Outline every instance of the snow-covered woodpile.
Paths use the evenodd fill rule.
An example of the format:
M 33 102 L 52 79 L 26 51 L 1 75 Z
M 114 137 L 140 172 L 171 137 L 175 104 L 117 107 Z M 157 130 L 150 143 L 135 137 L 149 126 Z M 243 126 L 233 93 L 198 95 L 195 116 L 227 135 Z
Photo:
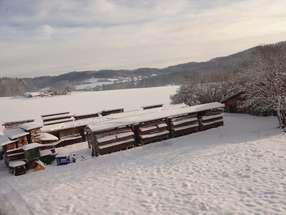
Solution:
M 61 112 L 63 113 L 58 113 L 42 115 L 43 125 L 45 126 L 57 124 L 69 122 L 72 122 L 74 120 L 72 114 L 71 116 L 70 112 Z
M 119 127 L 110 129 L 106 129 L 98 131 L 95 131 L 89 128 L 87 128 L 87 139 L 92 149 L 92 155 L 95 156 L 101 155 L 131 148 L 134 146 L 135 142 L 135 135 L 133 131 L 130 127 L 126 126 L 122 126 L 124 127 Z
M 28 138 L 28 142 L 33 143 L 40 143 L 40 136 L 41 130 L 40 130 L 42 126 L 43 125 L 41 125 L 37 123 L 25 123 L 18 126 L 21 128 L 28 133 L 29 133 L 27 137 Z
M 170 129 L 169 131 L 167 119 L 157 119 L 159 120 L 154 120 L 142 122 L 135 126 L 138 139 L 139 145 L 142 145 L 154 142 L 159 141 L 166 139 L 168 139 L 170 134 Z
M 189 114 L 185 114 L 176 116 L 169 119 L 170 125 L 171 135 L 174 137 L 180 136 L 188 134 L 199 131 L 199 123 L 198 114 L 196 113 L 191 113 Z
M 4 158 L 8 167 L 12 161 L 25 161 L 27 168 L 35 168 L 40 169 L 44 168 L 40 160 L 48 164 L 55 158 L 56 152 L 56 148 L 87 141 L 89 146 L 92 150 L 92 156 L 97 156 L 127 149 L 192 133 L 220 126 L 223 126 L 223 117 L 224 105 L 220 103 L 210 103 L 201 105 L 189 106 L 183 104 L 158 107 L 152 107 L 135 111 L 123 112 L 123 109 L 116 109 L 108 111 L 103 111 L 98 114 L 92 114 L 82 115 L 76 120 L 66 118 L 72 115 L 68 112 L 56 114 L 44 115 L 44 127 L 35 123 L 24 123 L 15 128 L 5 129 L 4 134 L 0 139 L 0 142 L 4 150 Z M 18 166 L 13 164 L 12 170 L 18 174 L 25 172 L 21 165 Z M 19 172 L 15 171 L 19 168 Z
M 214 109 L 208 110 L 204 112 L 199 113 L 199 118 L 201 125 L 201 130 L 204 130 L 220 126 L 223 126 L 223 115 L 224 109 L 222 108 L 216 108 Z
M 15 128 L 22 124 L 27 123 L 31 123 L 35 121 L 32 119 L 28 119 L 30 120 L 23 120 L 17 121 L 7 122 L 3 124 L 4 128 Z
M 176 105 L 165 108 L 159 108 L 133 112 L 118 114 L 112 118 L 104 118 L 100 121 L 94 121 L 86 124 L 87 141 L 92 149 L 92 155 L 96 156 L 121 150 L 163 140 L 196 132 L 216 127 L 223 126 L 223 111 L 224 105 L 220 103 L 212 103 L 208 104 L 200 105 L 190 107 L 185 105 Z
M 62 147 L 73 144 L 77 143 L 84 142 L 86 138 L 85 137 L 85 129 L 86 125 L 79 125 L 72 123 L 69 126 L 65 127 L 61 127 L 61 126 L 55 129 L 52 128 L 54 127 L 45 127 L 41 130 L 45 133 L 51 134 L 57 137 L 58 138 L 58 142 L 56 146 L 57 147 Z

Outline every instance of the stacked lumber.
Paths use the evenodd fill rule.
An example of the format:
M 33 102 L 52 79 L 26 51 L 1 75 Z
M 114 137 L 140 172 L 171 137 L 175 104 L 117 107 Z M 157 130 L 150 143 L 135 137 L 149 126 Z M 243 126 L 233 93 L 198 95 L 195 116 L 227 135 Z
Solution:
M 10 173 L 16 176 L 22 175 L 26 173 L 27 168 L 26 167 L 26 162 L 24 161 L 19 160 L 17 161 L 13 161 L 9 162 L 9 169 Z
M 170 128 L 172 137 L 176 137 L 180 136 L 185 135 L 199 131 L 199 125 L 198 114 L 196 113 L 189 113 L 185 114 L 179 115 L 169 118 Z
M 199 117 L 201 125 L 201 130 L 204 130 L 217 127 L 222 126 L 224 125 L 223 118 L 223 111 L 225 111 L 221 108 L 215 108 L 217 109 L 213 109 L 202 112 L 204 113 L 199 113 Z
M 27 119 L 29 120 L 14 121 L 8 122 L 3 123 L 5 124 L 1 124 L 5 127 L 4 128 L 8 129 L 9 128 L 16 128 L 20 125 L 26 123 L 30 123 L 35 121 L 32 119 Z
M 40 124 L 34 123 L 27 123 L 20 125 L 20 128 L 29 133 L 28 138 L 28 142 L 31 143 L 40 143 L 41 129 L 42 126 Z
M 135 143 L 135 136 L 133 131 L 130 127 L 126 126 L 122 126 L 124 127 L 121 127 L 94 132 L 90 129 L 87 130 L 87 137 L 88 141 L 91 145 L 92 149 L 92 155 L 95 156 L 106 154 L 119 151 L 128 149 L 133 147 Z
M 170 133 L 168 124 L 166 119 L 156 119 L 158 120 L 147 121 L 139 123 L 137 126 L 135 126 L 136 131 L 138 139 L 140 145 L 147 144 L 158 141 L 164 140 L 169 138 Z
M 65 112 L 61 113 L 57 113 L 44 115 L 41 115 L 43 121 L 43 125 L 46 126 L 50 125 L 59 124 L 63 123 L 70 122 L 74 121 L 74 119 L 72 115 L 71 116 L 70 112 Z
M 11 149 L 6 151 L 5 155 L 5 159 L 6 163 L 11 162 L 9 161 L 23 160 L 25 159 L 24 152 L 23 148 L 21 147 L 13 149 Z

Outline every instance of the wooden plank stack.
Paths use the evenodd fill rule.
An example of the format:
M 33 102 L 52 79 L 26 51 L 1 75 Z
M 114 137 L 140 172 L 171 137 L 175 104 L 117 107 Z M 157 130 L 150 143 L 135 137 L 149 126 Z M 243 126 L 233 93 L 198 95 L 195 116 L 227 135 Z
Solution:
M 224 125 L 223 118 L 223 108 L 218 108 L 216 109 L 208 110 L 201 113 L 199 113 L 199 118 L 201 125 L 201 130 L 205 130 L 217 127 L 222 126 Z
M 79 126 L 75 126 L 61 129 L 60 127 L 59 129 L 49 132 L 49 133 L 55 136 L 59 139 L 58 144 L 55 146 L 58 147 L 62 147 L 78 143 L 83 142 L 86 140 L 85 135 L 85 125 L 81 126 L 81 125 Z
M 118 151 L 125 150 L 134 146 L 135 142 L 135 136 L 133 131 L 130 127 L 126 126 L 122 126 L 124 127 L 120 127 L 98 131 L 95 132 L 90 129 L 87 129 L 87 137 L 88 141 L 91 145 L 92 151 L 92 155 L 95 156 L 106 154 Z
M 27 136 L 29 144 L 30 143 L 40 143 L 41 127 L 43 127 L 39 124 L 35 123 L 26 123 L 19 126 L 19 127 L 25 131 L 29 133 L 29 135 Z
M 150 143 L 167 139 L 169 138 L 170 132 L 168 127 L 168 123 L 166 119 L 159 119 L 155 120 L 143 122 L 142 122 L 135 126 L 135 129 L 137 134 L 139 145 L 149 144 Z
M 157 112 L 147 110 L 133 115 L 130 114 L 130 119 L 128 119 L 128 115 L 123 117 L 119 116 L 105 120 L 103 125 L 91 124 L 86 127 L 87 138 L 90 148 L 92 148 L 92 155 L 95 156 L 122 150 L 135 146 L 143 145 L 171 138 L 189 134 L 224 125 L 223 116 L 224 106 L 219 103 L 211 103 L 189 107 L 182 107 L 183 109 L 177 106 L 178 109 L 170 110 L 168 114 L 161 114 L 160 110 Z M 149 114 L 154 116 L 150 118 Z
M 171 134 L 172 137 L 176 137 L 180 136 L 185 135 L 199 131 L 199 125 L 198 114 L 196 113 L 186 113 L 188 114 L 184 114 L 176 116 L 169 118 L 169 122 L 170 126 Z
M 43 121 L 43 125 L 46 126 L 50 125 L 59 124 L 63 123 L 70 122 L 74 121 L 74 119 L 70 112 L 61 112 L 63 113 L 58 113 L 43 115 L 41 115 Z
M 31 123 L 35 121 L 32 119 L 27 119 L 29 120 L 14 121 L 9 122 L 5 122 L 5 123 L 1 125 L 5 126 L 3 127 L 7 129 L 12 128 L 16 128 L 20 125 L 26 123 Z

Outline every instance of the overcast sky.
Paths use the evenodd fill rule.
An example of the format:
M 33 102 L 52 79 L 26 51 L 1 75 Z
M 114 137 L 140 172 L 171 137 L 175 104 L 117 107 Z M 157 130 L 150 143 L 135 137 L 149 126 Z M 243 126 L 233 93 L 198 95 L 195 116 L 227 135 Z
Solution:
M 214 57 L 226 55 L 257 45 L 286 40 L 286 0 L 0 0 L 0 76 L 33 76 L 58 74 L 71 71 L 98 69 L 113 69 L 145 67 L 162 67 L 192 61 L 204 61 Z

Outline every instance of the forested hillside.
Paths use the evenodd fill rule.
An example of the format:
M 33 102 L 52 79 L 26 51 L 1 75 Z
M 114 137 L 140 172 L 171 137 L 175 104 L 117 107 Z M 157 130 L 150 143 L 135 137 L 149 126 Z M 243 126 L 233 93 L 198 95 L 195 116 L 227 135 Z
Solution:
M 107 70 L 91 71 L 71 72 L 56 76 L 46 76 L 33 78 L 15 79 L 8 78 L 1 79 L 0 86 L 1 91 L 0 96 L 20 95 L 27 90 L 31 91 L 46 88 L 60 88 L 74 86 L 78 84 L 84 83 L 88 80 L 93 79 L 104 79 L 125 80 L 123 81 L 116 81 L 111 84 L 105 84 L 88 89 L 89 90 L 107 90 L 112 89 L 135 88 L 146 87 L 163 86 L 173 84 L 180 85 L 185 84 L 190 82 L 197 83 L 220 82 L 237 74 L 251 77 L 256 69 L 257 60 L 259 56 L 261 45 L 229 56 L 216 58 L 206 62 L 194 62 L 172 66 L 160 69 L 152 68 L 142 68 L 134 70 Z M 282 42 L 277 44 L 284 53 L 286 50 L 286 42 Z

